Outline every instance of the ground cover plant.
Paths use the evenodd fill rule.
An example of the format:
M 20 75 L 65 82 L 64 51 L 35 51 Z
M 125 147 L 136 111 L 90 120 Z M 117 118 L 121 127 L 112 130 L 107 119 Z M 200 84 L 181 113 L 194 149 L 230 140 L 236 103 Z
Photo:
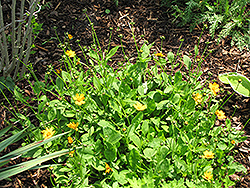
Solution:
M 206 22 L 208 23 L 209 31 L 212 37 L 218 36 L 217 38 L 218 42 L 227 37 L 231 37 L 231 46 L 236 45 L 239 49 L 248 48 L 249 50 L 249 44 L 250 40 L 249 35 L 249 16 L 250 12 L 248 6 L 249 8 L 249 0 L 218 0 L 214 1 L 210 0 L 203 1 L 195 0 L 171 1 L 167 0 L 163 0 L 161 5 L 170 7 L 174 10 L 173 15 L 177 18 L 173 21 L 178 21 L 180 26 L 191 24 L 190 29 L 193 30 L 196 25 L 200 23 Z
M 53 182 L 55 187 L 87 187 L 91 185 L 98 187 L 191 187 L 195 186 L 204 187 L 218 187 L 235 185 L 228 177 L 238 171 L 246 172 L 245 168 L 240 164 L 234 162 L 233 156 L 229 155 L 236 144 L 245 140 L 242 136 L 243 132 L 232 129 L 231 124 L 221 109 L 222 105 L 215 97 L 220 91 L 219 85 L 208 80 L 204 83 L 200 83 L 197 79 L 201 76 L 200 65 L 203 60 L 199 58 L 192 60 L 187 55 L 173 54 L 172 52 L 164 53 L 160 51 L 153 52 L 149 49 L 155 44 L 148 44 L 146 40 L 142 46 L 135 44 L 139 56 L 134 64 L 125 59 L 117 69 L 113 69 L 109 64 L 117 50 L 123 50 L 123 45 L 103 50 L 100 45 L 92 23 L 89 23 L 92 29 L 94 45 L 87 47 L 80 47 L 89 65 L 85 64 L 77 57 L 70 44 L 72 35 L 67 34 L 67 40 L 61 43 L 64 53 L 60 62 L 65 65 L 58 69 L 54 69 L 51 65 L 45 77 L 45 82 L 36 81 L 30 84 L 37 96 L 36 100 L 38 104 L 35 114 L 40 123 L 40 127 L 29 137 L 33 141 L 39 141 L 49 139 L 53 136 L 69 131 L 66 136 L 48 143 L 43 148 L 39 148 L 25 155 L 26 156 L 38 157 L 64 149 L 68 151 L 68 155 L 54 159 L 55 164 L 51 164 L 50 168 L 55 177 Z M 22 94 L 16 86 L 15 93 L 17 100 L 23 100 Z M 217 118 L 222 123 L 218 126 L 213 125 Z M 197 45 L 193 53 L 197 56 L 199 51 Z M 171 71 L 166 70 L 166 64 L 171 64 Z M 56 98 L 52 100 L 47 95 L 52 95 Z M 57 79 L 52 79 L 55 74 Z

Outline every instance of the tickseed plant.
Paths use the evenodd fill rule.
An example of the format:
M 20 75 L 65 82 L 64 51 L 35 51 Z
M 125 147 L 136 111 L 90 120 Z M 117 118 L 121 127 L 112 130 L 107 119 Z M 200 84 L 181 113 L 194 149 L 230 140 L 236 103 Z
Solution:
M 64 51 L 61 59 L 62 67 L 59 73 L 50 66 L 48 71 L 45 75 L 45 82 L 38 81 L 31 85 L 37 97 L 38 106 L 35 114 L 40 123 L 31 140 L 37 141 L 47 136 L 60 134 L 64 132 L 69 132 L 59 139 L 51 141 L 43 147 L 28 153 L 27 156 L 38 157 L 51 152 L 66 149 L 69 153 L 54 160 L 54 164 L 50 169 L 54 176 L 53 182 L 54 187 L 169 187 L 227 187 L 236 184 L 228 177 L 236 172 L 246 172 L 244 166 L 234 161 L 232 150 L 235 145 L 245 140 L 243 132 L 233 128 L 229 119 L 220 111 L 221 106 L 218 99 L 219 85 L 208 81 L 202 84 L 197 79 L 202 73 L 197 65 L 192 62 L 189 56 L 175 55 L 171 52 L 151 52 L 152 44 L 144 43 L 141 47 L 135 43 L 138 53 L 138 57 L 135 63 L 130 62 L 126 57 L 117 70 L 108 65 L 119 48 L 126 55 L 122 45 L 104 51 L 100 45 L 92 23 L 91 23 L 94 45 L 86 47 L 79 46 L 85 59 L 80 59 L 70 47 L 70 40 L 60 44 Z M 18 100 L 23 100 L 21 92 L 16 89 L 15 94 Z M 215 126 L 215 120 L 219 119 L 220 126 Z M 199 54 L 197 45 L 195 51 L 195 58 Z M 171 70 L 165 68 L 170 64 Z M 51 134 L 43 135 L 46 131 Z M 180 71 L 175 71 L 178 66 Z M 56 74 L 56 80 L 52 79 Z

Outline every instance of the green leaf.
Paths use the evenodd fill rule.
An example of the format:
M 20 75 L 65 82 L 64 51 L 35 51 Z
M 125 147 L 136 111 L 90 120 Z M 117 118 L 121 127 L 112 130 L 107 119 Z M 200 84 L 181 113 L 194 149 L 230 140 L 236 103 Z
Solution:
M 228 78 L 229 82 L 231 86 L 234 90 L 236 92 L 239 94 L 240 94 L 246 97 L 250 97 L 250 82 L 245 76 L 238 74 L 236 75 L 229 75 Z
M 179 84 L 182 80 L 182 75 L 180 71 L 179 71 L 175 73 L 174 80 L 174 84 L 175 86 Z
M 173 62 L 174 58 L 174 56 L 173 52 L 169 51 L 171 52 L 168 52 L 167 57 L 170 62 Z
M 156 167 L 156 171 L 158 174 L 162 174 L 160 175 L 165 177 L 167 175 L 170 165 L 169 159 L 165 159 L 161 160 L 157 165 Z
M 63 80 L 59 77 L 57 77 L 56 80 L 56 85 L 61 92 L 64 87 L 64 83 Z
M 192 65 L 191 59 L 186 55 L 183 56 L 183 61 L 184 63 L 187 67 L 189 70 L 191 67 L 191 63 Z
M 156 107 L 156 105 L 154 100 L 150 100 L 147 104 L 147 109 L 148 113 L 152 113 L 155 109 Z
M 23 133 L 27 128 L 19 132 L 4 140 L 0 143 L 0 152 L 5 148 L 11 144 L 19 140 L 27 134 L 23 134 Z M 2 158 L 1 156 L 0 159 Z
M 60 150 L 62 151 L 55 152 L 48 155 L 24 162 L 23 163 L 12 166 L 11 168 L 7 170 L 1 169 L 0 176 L 0 180 L 2 180 L 27 170 L 31 168 L 36 166 L 36 165 L 52 159 L 66 154 L 70 151 L 67 150 Z
M 116 159 L 117 155 L 117 150 L 112 144 L 106 143 L 106 145 L 105 149 L 104 154 L 107 160 L 112 161 L 114 161 Z
M 150 148 L 146 148 L 146 150 L 145 148 L 143 152 L 145 156 L 146 157 L 150 159 L 152 159 L 152 158 L 156 153 L 157 151 L 154 149 Z
M 141 130 L 142 129 L 143 136 L 144 134 L 145 136 L 148 132 L 149 130 L 149 123 L 146 119 L 144 122 L 143 120 L 142 126 Z
M 97 92 L 101 90 L 102 89 L 102 85 L 99 79 L 95 76 L 93 78 L 93 82 L 94 86 L 97 90 Z
M 98 53 L 91 49 L 90 51 L 89 49 L 89 53 L 86 54 L 89 55 L 89 56 L 97 61 L 101 60 L 100 59 Z
M 144 59 L 148 57 L 150 53 L 150 50 L 148 46 L 144 43 L 142 47 L 141 46 L 142 54 L 141 52 L 141 57 Z
M 115 46 L 117 47 L 112 48 L 106 56 L 106 61 L 108 61 L 117 51 L 119 47 L 120 46 Z
M 122 137 L 118 132 L 109 127 L 103 127 L 103 133 L 106 141 L 113 145 L 117 143 Z
M 70 118 L 75 116 L 75 112 L 71 110 L 66 110 L 63 115 L 66 117 L 70 117 Z
M 71 77 L 70 73 L 63 71 L 62 72 L 62 77 L 65 83 L 66 82 L 71 82 Z
M 134 144 L 140 149 L 141 147 L 141 142 L 139 137 L 134 133 L 132 133 L 129 137 Z
M 23 147 L 21 147 L 1 157 L 0 158 L 0 163 L 1 163 L 17 156 L 24 153 L 28 153 L 27 152 L 32 150 L 42 145 L 52 141 L 64 135 L 69 133 L 70 132 L 67 132 L 60 134 L 52 137 L 48 139 L 32 143 L 27 145 Z
M 199 52 L 198 46 L 196 44 L 194 48 L 195 54 L 195 56 L 197 56 Z
M 173 97 L 172 99 L 172 103 L 177 104 L 179 101 L 181 97 L 177 92 Z
M 108 101 L 110 105 L 111 109 L 112 108 L 120 114 L 124 114 L 122 112 L 121 107 L 116 101 L 111 99 L 111 100 Z
M 141 160 L 139 152 L 134 148 L 130 151 L 128 158 L 128 161 L 130 166 L 133 171 L 135 171 L 138 167 L 136 166 L 140 166 L 140 158 Z
M 13 126 L 11 125 L 8 126 L 0 130 L 0 138 Z M 1 150 L 0 149 L 0 151 L 1 151 Z

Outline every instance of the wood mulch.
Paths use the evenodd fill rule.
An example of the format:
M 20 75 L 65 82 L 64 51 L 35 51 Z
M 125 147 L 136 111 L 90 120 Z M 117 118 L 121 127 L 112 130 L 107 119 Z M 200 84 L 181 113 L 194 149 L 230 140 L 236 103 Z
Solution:
M 38 22 L 43 24 L 43 29 L 35 40 L 36 52 L 31 58 L 31 62 L 34 62 L 34 69 L 39 79 L 43 79 L 48 65 L 53 65 L 55 69 L 61 67 L 59 60 L 63 53 L 56 38 L 55 28 L 60 40 L 64 40 L 67 32 L 74 36 L 71 42 L 71 48 L 76 51 L 77 55 L 84 61 L 79 47 L 77 41 L 83 46 L 89 46 L 93 43 L 92 38 L 90 25 L 84 13 L 85 9 L 93 24 L 103 49 L 107 48 L 109 41 L 111 28 L 113 28 L 110 46 L 114 47 L 121 44 L 119 34 L 123 35 L 122 41 L 125 51 L 131 62 L 136 62 L 136 50 L 131 32 L 131 28 L 136 36 L 136 42 L 140 47 L 146 39 L 150 43 L 155 42 L 151 52 L 159 52 L 161 49 L 161 36 L 166 37 L 162 44 L 162 52 L 165 54 L 170 51 L 177 52 L 181 43 L 180 39 L 184 39 L 180 52 L 187 55 L 194 52 L 194 46 L 198 44 L 199 37 L 202 31 L 202 25 L 198 25 L 191 33 L 188 25 L 182 28 L 176 27 L 176 23 L 172 23 L 173 17 L 169 8 L 160 6 L 159 0 L 139 0 L 135 1 L 129 0 L 119 0 L 119 5 L 117 8 L 112 0 L 47 0 L 49 1 L 41 0 L 44 5 L 38 16 Z M 199 48 L 201 56 L 207 45 L 207 52 L 212 51 L 201 65 L 203 74 L 200 78 L 202 82 L 209 82 L 209 78 L 218 82 L 217 74 L 228 72 L 237 72 L 250 78 L 250 53 L 246 50 L 240 51 L 236 48 L 230 46 L 230 36 L 217 45 L 216 36 L 213 40 L 206 29 L 201 37 Z M 250 149 L 250 123 L 245 124 L 250 117 L 250 104 L 249 99 L 235 93 L 222 108 L 226 114 L 232 121 L 232 126 L 244 130 L 248 139 L 244 142 L 237 145 L 233 151 L 236 151 L 235 160 L 243 164 L 248 170 L 248 174 L 243 174 L 237 173 L 230 178 L 237 181 L 236 187 L 250 187 L 250 157 L 249 153 Z M 45 169 L 26 171 L 13 177 L 11 181 L 0 181 L 0 188 L 17 187 L 52 187 L 50 180 L 51 173 Z M 13 116 L 1 104 L 0 109 L 0 129 L 6 126 L 5 120 Z M 226 97 L 227 99 L 233 91 L 227 86 L 220 83 L 221 88 L 225 91 L 218 95 L 218 99 Z M 118 52 L 111 63 L 114 66 L 124 59 L 123 54 Z M 30 95 L 28 84 L 23 80 L 16 84 L 27 91 L 26 95 Z M 7 147 L 1 155 L 19 147 L 21 143 L 17 143 Z M 0 102 L 11 108 L 1 94 Z M 17 161 L 13 161 L 12 164 L 18 163 L 26 159 L 18 159 Z M 14 100 L 10 94 L 6 94 L 14 104 Z M 22 109 L 22 104 L 18 103 L 18 107 Z

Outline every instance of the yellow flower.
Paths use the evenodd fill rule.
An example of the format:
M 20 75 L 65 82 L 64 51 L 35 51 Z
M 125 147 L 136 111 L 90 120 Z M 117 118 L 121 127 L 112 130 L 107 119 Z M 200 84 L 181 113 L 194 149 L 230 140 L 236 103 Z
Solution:
M 70 158 L 71 156 L 72 158 L 75 151 L 73 150 L 74 151 L 70 151 L 69 154 Z
M 71 40 L 73 37 L 71 34 L 68 34 L 68 38 Z
M 73 96 L 74 101 L 75 99 L 75 104 L 79 106 L 82 106 L 80 105 L 85 104 L 84 98 L 85 100 L 84 94 L 80 94 L 80 96 L 77 92 L 76 96 Z
M 221 110 L 216 110 L 215 114 L 216 114 L 219 120 L 225 119 L 226 118 L 225 113 Z
M 166 57 L 161 53 L 156 53 L 155 56 L 160 57 Z
M 105 173 L 109 173 L 110 171 L 113 172 L 112 168 L 110 168 L 110 167 L 105 161 L 105 169 L 106 167 Z
M 209 83 L 209 87 L 213 94 L 216 95 L 218 94 L 216 93 L 220 91 L 219 87 L 220 86 L 216 83 L 211 84 L 213 83 Z
M 144 105 L 139 102 L 137 102 L 137 103 L 133 105 L 136 110 L 141 111 L 145 110 L 147 108 L 146 105 Z
M 196 105 L 199 104 L 203 103 L 202 102 L 202 95 L 198 93 L 194 94 L 196 93 L 193 93 L 193 98 L 195 101 Z
M 234 145 L 236 142 L 233 140 L 230 142 Z
M 56 69 L 56 73 L 59 74 L 61 73 L 62 69 Z
M 211 151 L 210 151 L 207 150 L 202 153 L 205 154 L 201 157 L 204 158 L 210 159 L 214 158 L 214 153 Z
M 71 122 L 67 125 L 70 129 L 71 128 L 77 131 L 78 131 L 78 127 L 79 123 L 77 122 L 78 123 L 72 122 Z
M 210 181 L 213 177 L 211 170 L 210 172 L 207 170 L 202 177 L 207 180 Z
M 44 140 L 51 138 L 55 132 L 54 130 L 53 132 L 53 127 L 49 128 L 49 130 L 46 126 L 46 129 L 41 131 L 42 135 L 43 133 Z
M 76 51 L 68 50 L 64 53 L 70 57 L 74 57 L 76 55 L 75 52 Z
M 69 144 L 73 143 L 73 141 L 72 137 L 69 136 L 68 138 L 68 142 Z

